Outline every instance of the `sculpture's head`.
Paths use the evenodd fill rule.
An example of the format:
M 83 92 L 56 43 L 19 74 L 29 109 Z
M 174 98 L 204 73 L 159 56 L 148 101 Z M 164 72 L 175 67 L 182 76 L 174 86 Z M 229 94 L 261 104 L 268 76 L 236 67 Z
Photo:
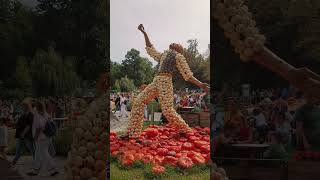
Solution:
M 183 54 L 184 50 L 183 51 L 183 46 L 179 44 L 175 43 L 173 43 L 169 45 L 169 49 L 174 50 L 179 53 Z

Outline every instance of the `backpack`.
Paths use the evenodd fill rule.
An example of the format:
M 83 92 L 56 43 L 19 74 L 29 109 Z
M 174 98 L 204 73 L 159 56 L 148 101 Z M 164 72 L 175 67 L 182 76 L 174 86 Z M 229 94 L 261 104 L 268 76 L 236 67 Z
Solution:
M 53 121 L 49 120 L 48 119 L 45 125 L 45 127 L 43 131 L 43 132 L 46 136 L 47 137 L 52 137 L 56 135 L 56 127 Z

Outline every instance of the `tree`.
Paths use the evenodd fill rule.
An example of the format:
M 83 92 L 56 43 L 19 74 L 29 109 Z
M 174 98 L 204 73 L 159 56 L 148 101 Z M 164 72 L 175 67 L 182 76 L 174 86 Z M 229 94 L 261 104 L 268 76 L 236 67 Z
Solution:
M 116 81 L 120 81 L 118 83 L 122 92 L 131 92 L 135 90 L 135 86 L 133 80 L 129 79 L 127 76 L 123 77 L 119 80 Z
M 39 37 L 40 47 L 49 47 L 53 41 L 55 45 L 55 49 L 63 55 L 69 55 L 79 57 L 76 66 L 77 72 L 81 77 L 84 80 L 91 82 L 95 80 L 104 72 L 108 70 L 109 64 L 108 37 L 108 30 L 109 18 L 106 17 L 107 12 L 103 13 L 104 10 L 109 11 L 108 4 L 106 1 L 97 0 L 87 1 L 54 0 L 53 0 L 39 0 L 39 4 L 37 6 L 37 12 L 38 14 L 36 26 L 36 31 Z
M 32 80 L 29 68 L 27 61 L 25 57 L 19 57 L 17 61 L 17 64 L 15 74 L 16 88 L 20 89 L 24 91 L 24 95 L 32 95 Z
M 110 78 L 111 84 L 112 87 L 115 84 L 116 80 L 121 78 L 122 65 L 116 62 L 111 62 L 111 66 L 110 68 L 111 74 L 110 72 L 111 76 Z
M 122 76 L 128 76 L 128 78 L 133 80 L 134 81 L 134 85 L 138 87 L 142 85 L 143 84 L 147 84 L 151 83 L 154 75 L 154 71 L 152 67 L 152 63 L 146 58 L 142 58 L 140 55 L 140 52 L 134 49 L 130 49 L 125 56 L 125 60 L 122 61 L 122 71 L 121 69 Z
M 37 96 L 58 96 L 67 94 L 71 94 L 79 85 L 79 79 L 77 75 L 74 71 L 74 66 L 73 68 L 72 62 L 73 58 L 69 57 L 64 59 L 58 54 L 57 54 L 53 48 L 49 48 L 48 52 L 42 50 L 38 50 L 31 63 L 32 75 L 34 86 L 35 91 Z

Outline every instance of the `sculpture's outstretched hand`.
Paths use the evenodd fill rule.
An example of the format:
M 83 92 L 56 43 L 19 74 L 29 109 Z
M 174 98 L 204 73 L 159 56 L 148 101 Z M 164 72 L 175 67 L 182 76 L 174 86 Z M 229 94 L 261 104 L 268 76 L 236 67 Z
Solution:
M 138 27 L 138 28 L 141 32 L 145 32 L 143 24 L 140 24 Z

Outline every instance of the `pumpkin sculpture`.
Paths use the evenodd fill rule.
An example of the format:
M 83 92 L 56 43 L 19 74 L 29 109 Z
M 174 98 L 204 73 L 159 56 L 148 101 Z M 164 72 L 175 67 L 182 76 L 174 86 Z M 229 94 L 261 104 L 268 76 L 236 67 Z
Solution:
M 67 162 L 65 166 L 66 174 L 65 180 L 82 179 L 88 179 L 92 180 L 97 179 L 102 180 L 106 179 L 106 164 L 108 152 L 107 145 L 108 135 L 107 131 L 109 123 L 109 112 L 107 111 L 108 107 L 107 94 L 105 94 L 90 104 L 85 113 L 78 118 L 80 124 L 76 128 L 74 132 L 73 141 L 71 148 L 68 154 Z
M 158 52 L 154 47 L 149 40 L 148 36 L 144 30 L 142 23 L 138 28 L 144 35 L 146 43 L 146 50 L 149 55 L 155 60 L 160 63 L 159 69 L 158 73 L 151 84 L 147 85 L 139 95 L 134 100 L 128 127 L 127 129 L 126 136 L 134 137 L 138 137 L 142 131 L 144 111 L 144 106 L 152 100 L 157 97 L 160 99 L 162 111 L 164 115 L 172 126 L 176 127 L 181 132 L 187 132 L 191 130 L 189 127 L 181 117 L 175 110 L 173 106 L 173 90 L 172 77 L 174 72 L 174 68 L 178 69 L 185 81 L 189 81 L 202 88 L 209 92 L 208 85 L 197 80 L 193 75 L 184 56 L 182 55 L 183 51 L 183 46 L 174 43 L 169 46 L 169 50 L 167 50 L 163 53 Z
M 306 68 L 297 68 L 287 63 L 263 45 L 265 42 L 265 37 L 261 34 L 256 26 L 256 22 L 253 20 L 252 15 L 249 11 L 247 6 L 244 4 L 244 0 L 214 0 L 213 5 L 213 16 L 216 20 L 218 25 L 224 30 L 225 37 L 229 39 L 231 44 L 234 48 L 235 52 L 240 55 L 240 59 L 246 62 L 253 61 L 269 69 L 288 81 L 309 96 L 315 98 L 320 99 L 320 76 L 317 74 Z

